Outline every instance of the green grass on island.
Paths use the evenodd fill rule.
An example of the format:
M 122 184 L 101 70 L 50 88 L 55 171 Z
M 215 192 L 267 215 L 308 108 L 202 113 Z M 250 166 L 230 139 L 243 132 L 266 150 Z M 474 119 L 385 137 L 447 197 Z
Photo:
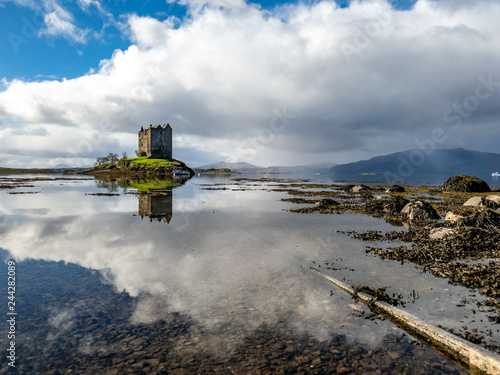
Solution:
M 96 166 L 95 167 L 96 170 L 104 170 L 116 168 L 116 164 L 112 163 L 106 163 Z
M 124 166 L 134 166 L 140 169 L 146 169 L 165 168 L 172 169 L 182 167 L 182 163 L 178 161 L 174 160 L 160 159 L 149 159 L 145 157 L 129 158 L 124 158 L 119 161 L 119 163 L 123 163 Z

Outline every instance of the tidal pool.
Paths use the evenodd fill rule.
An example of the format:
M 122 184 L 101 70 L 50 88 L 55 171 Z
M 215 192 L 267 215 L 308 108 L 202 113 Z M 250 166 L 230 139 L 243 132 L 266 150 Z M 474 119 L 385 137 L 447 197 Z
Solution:
M 6 321 L 0 326 L 1 360 L 2 370 L 14 370 L 20 373 L 145 374 L 206 374 L 215 373 L 264 374 L 313 373 L 422 374 L 439 373 L 459 374 L 468 373 L 392 324 L 370 313 L 368 309 L 312 272 L 310 266 L 321 266 L 323 271 L 350 284 L 386 287 L 388 293 L 401 294 L 407 310 L 425 320 L 455 331 L 472 330 L 486 337 L 486 344 L 493 346 L 500 342 L 495 313 L 476 306 L 483 298 L 479 294 L 417 270 L 413 264 L 385 261 L 365 252 L 365 244 L 337 232 L 355 229 L 388 231 L 394 228 L 382 220 L 358 214 L 327 215 L 289 213 L 292 204 L 280 200 L 287 195 L 274 189 L 276 182 L 238 181 L 230 178 L 198 177 L 185 181 L 104 181 L 86 177 L 50 176 L 2 177 L 0 194 L 1 274 L 4 312 L 8 312 L 7 285 L 8 261 L 16 264 L 16 294 L 15 369 L 8 365 L 9 327 Z M 286 179 L 279 184 L 293 183 Z

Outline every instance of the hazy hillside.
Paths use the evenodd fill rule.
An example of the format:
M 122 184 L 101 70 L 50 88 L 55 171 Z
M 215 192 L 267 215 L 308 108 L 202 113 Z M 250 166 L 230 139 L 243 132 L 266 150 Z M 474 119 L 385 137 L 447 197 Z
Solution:
M 263 167 L 257 166 L 244 162 L 237 162 L 231 163 L 223 162 L 219 162 L 198 167 L 197 169 L 213 169 L 228 168 L 233 171 L 244 173 L 267 174 L 291 174 L 319 172 L 328 172 L 334 163 L 327 162 L 308 165 L 292 166 L 275 166 Z
M 253 165 L 245 162 L 224 162 L 220 161 L 222 162 L 213 163 L 201 166 L 196 168 L 197 169 L 216 169 L 227 168 L 233 171 L 237 171 L 241 169 L 259 169 L 263 167 Z
M 70 166 L 65 164 L 58 164 L 54 166 L 48 169 L 70 169 L 74 168 Z
M 460 148 L 456 149 L 441 149 L 432 151 L 426 150 L 428 154 L 423 150 L 411 150 L 375 157 L 368 160 L 364 160 L 347 164 L 338 165 L 331 168 L 330 171 L 338 175 L 349 175 L 359 173 L 377 173 L 389 176 L 389 175 L 396 176 L 403 179 L 410 177 L 430 175 L 451 175 L 463 174 L 476 176 L 482 178 L 491 177 L 491 172 L 500 171 L 500 154 L 488 153 L 467 150 Z

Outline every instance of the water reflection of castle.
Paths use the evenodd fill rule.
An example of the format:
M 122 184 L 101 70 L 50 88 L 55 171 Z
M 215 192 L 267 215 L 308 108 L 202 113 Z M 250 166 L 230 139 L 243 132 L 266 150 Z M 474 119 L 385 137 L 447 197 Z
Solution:
M 172 189 L 159 191 L 149 192 L 139 194 L 139 215 L 143 218 L 145 216 L 149 217 L 151 222 L 154 221 L 169 223 L 173 215 L 173 200 Z

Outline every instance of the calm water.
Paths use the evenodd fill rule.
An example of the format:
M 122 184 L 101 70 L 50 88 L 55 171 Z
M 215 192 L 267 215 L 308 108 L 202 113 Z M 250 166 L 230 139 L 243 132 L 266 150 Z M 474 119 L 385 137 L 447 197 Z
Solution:
M 389 322 L 378 319 L 365 319 L 370 311 L 310 271 L 314 264 L 334 263 L 337 270 L 324 270 L 333 276 L 354 285 L 386 286 L 389 293 L 403 294 L 407 310 L 428 321 L 460 332 L 465 326 L 487 336 L 487 344 L 500 345 L 499 325 L 490 323 L 492 312 L 482 311 L 475 304 L 483 298 L 465 288 L 448 285 L 446 281 L 418 271 L 413 265 L 381 260 L 364 252 L 366 243 L 348 238 L 336 231 L 373 229 L 385 231 L 395 229 L 384 221 L 361 215 L 339 215 L 299 214 L 288 212 L 293 204 L 280 201 L 287 194 L 272 190 L 276 182 L 246 181 L 242 183 L 223 178 L 198 178 L 167 184 L 156 182 L 159 191 L 154 194 L 138 194 L 139 190 L 151 182 L 120 181 L 116 182 L 97 181 L 87 177 L 21 176 L 0 178 L 0 205 L 0 275 L 4 314 L 8 312 L 7 281 L 8 261 L 14 261 L 16 269 L 15 366 L 20 373 L 148 373 L 374 373 L 464 373 L 458 367 L 419 343 Z M 5 318 L 0 330 L 2 371 L 8 370 L 9 326 Z

